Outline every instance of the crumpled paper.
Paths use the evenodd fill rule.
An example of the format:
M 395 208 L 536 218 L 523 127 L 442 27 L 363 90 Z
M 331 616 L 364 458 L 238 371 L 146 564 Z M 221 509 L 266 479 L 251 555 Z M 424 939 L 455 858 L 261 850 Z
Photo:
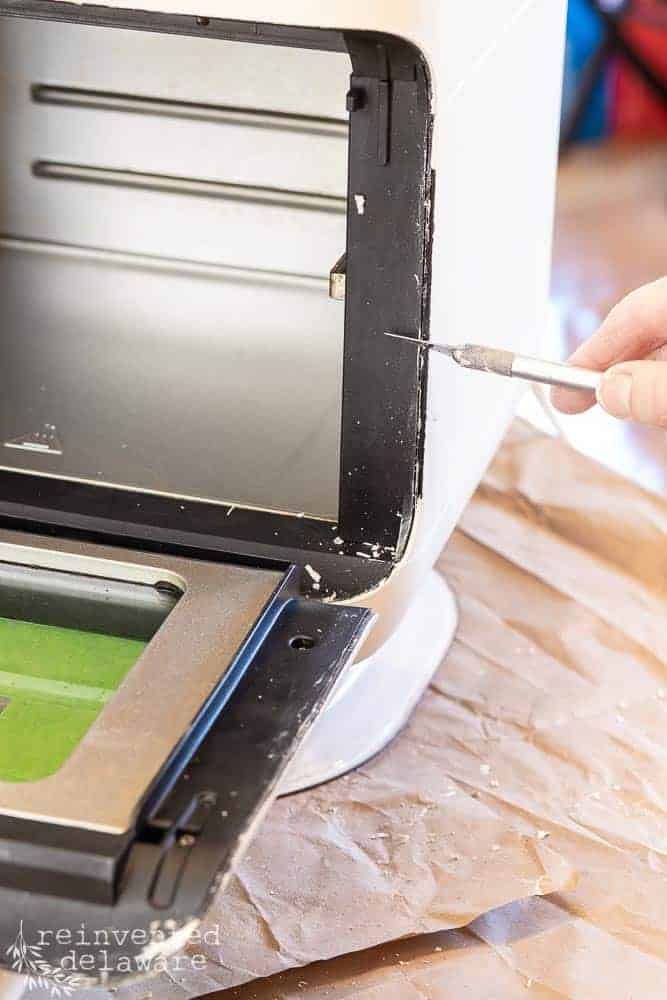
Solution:
M 346 778 L 275 803 L 229 890 L 217 899 L 206 925 L 219 924 L 221 945 L 207 950 L 206 973 L 180 973 L 116 991 L 121 1000 L 150 996 L 181 1000 L 253 980 L 224 994 L 234 1000 L 257 998 L 431 998 L 463 995 L 498 1000 L 521 997 L 622 1000 L 664 998 L 667 967 L 667 505 L 535 430 L 516 423 L 438 563 L 457 595 L 462 616 L 457 638 L 406 730 L 382 754 Z M 80 995 L 101 1000 L 100 990 Z
M 223 995 L 231 1000 L 385 999 L 420 1000 L 458 996 L 514 1000 L 521 997 L 551 999 L 664 1000 L 667 977 L 667 647 L 667 504 L 525 425 L 515 424 L 439 563 L 459 597 L 463 616 L 457 640 L 433 683 L 450 712 L 443 732 L 429 692 L 415 721 L 423 735 L 436 730 L 447 745 L 447 774 L 517 831 L 549 845 L 577 874 L 576 886 L 543 899 L 534 896 L 490 910 L 464 928 L 411 938 L 239 987 Z M 488 776 L 476 768 L 481 755 L 493 761 Z

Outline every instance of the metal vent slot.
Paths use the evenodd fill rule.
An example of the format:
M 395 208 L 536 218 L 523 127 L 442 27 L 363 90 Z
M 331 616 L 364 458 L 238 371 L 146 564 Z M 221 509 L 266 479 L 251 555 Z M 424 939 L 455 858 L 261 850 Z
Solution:
M 216 123 L 223 125 L 235 124 L 250 127 L 336 137 L 347 138 L 349 127 L 347 121 L 303 115 L 291 115 L 287 113 L 228 107 L 209 104 L 153 98 L 70 87 L 60 87 L 34 83 L 31 89 L 32 100 L 36 103 L 59 106 L 153 115 Z
M 103 248 L 23 239 L 0 234 L 0 249 L 24 253 L 47 254 L 53 257 L 120 266 L 127 268 L 164 272 L 183 277 L 206 278 L 219 281 L 227 280 L 239 283 L 253 283 L 259 281 L 265 286 L 269 285 L 316 290 L 324 294 L 331 280 L 324 277 L 221 265 L 165 256 L 117 252 Z M 53 447 L 43 449 L 53 453 Z
M 253 204 L 323 212 L 346 213 L 346 198 L 248 185 L 229 184 L 192 178 L 114 169 L 46 161 L 37 161 L 32 168 L 34 176 L 45 179 L 92 183 L 172 194 L 214 198 Z

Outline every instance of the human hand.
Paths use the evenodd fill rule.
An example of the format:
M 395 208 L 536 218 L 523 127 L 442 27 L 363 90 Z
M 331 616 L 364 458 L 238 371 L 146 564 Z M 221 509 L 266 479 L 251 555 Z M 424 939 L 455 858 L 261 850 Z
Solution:
M 614 307 L 595 334 L 575 351 L 569 361 L 574 364 L 604 372 L 596 399 L 607 412 L 616 417 L 667 428 L 667 276 L 632 292 Z M 557 409 L 566 414 L 581 413 L 593 406 L 595 401 L 590 393 L 557 388 L 552 391 L 552 402 Z

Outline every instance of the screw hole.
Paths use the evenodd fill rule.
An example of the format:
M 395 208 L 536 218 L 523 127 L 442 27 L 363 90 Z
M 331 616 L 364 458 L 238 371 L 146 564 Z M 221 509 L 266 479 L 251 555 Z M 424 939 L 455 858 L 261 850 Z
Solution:
M 306 651 L 312 649 L 316 644 L 316 640 L 310 636 L 306 635 L 297 635 L 290 639 L 289 644 L 292 649 L 299 651 Z
M 205 27 L 209 26 L 211 20 L 207 17 L 201 16 L 196 17 L 196 22 L 198 26 Z

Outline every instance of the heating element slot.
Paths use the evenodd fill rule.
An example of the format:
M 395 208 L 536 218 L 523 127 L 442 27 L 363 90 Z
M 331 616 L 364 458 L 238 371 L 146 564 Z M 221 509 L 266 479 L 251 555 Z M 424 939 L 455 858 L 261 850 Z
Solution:
M 242 125 L 254 128 L 264 128 L 309 134 L 347 138 L 349 130 L 347 122 L 334 119 L 259 110 L 227 107 L 210 104 L 180 101 L 82 89 L 73 87 L 63 87 L 35 84 L 31 89 L 32 98 L 36 103 L 63 106 L 153 115 L 216 123 Z
M 74 181 L 175 194 L 222 199 L 247 203 L 323 212 L 346 213 L 346 198 L 248 185 L 231 184 L 184 177 L 47 161 L 37 161 L 32 168 L 34 176 L 45 179 Z
M 263 285 L 274 285 L 286 287 L 310 289 L 325 292 L 330 280 L 324 277 L 248 268 L 234 267 L 163 256 L 113 251 L 104 248 L 22 239 L 0 234 L 0 249 L 24 253 L 47 254 L 60 258 L 87 261 L 136 269 L 170 273 L 175 275 L 250 283 L 261 281 Z M 32 449 L 51 454 L 63 452 L 49 440 L 40 446 L 34 443 Z M 5 446 L 17 448 L 25 442 L 5 442 Z

